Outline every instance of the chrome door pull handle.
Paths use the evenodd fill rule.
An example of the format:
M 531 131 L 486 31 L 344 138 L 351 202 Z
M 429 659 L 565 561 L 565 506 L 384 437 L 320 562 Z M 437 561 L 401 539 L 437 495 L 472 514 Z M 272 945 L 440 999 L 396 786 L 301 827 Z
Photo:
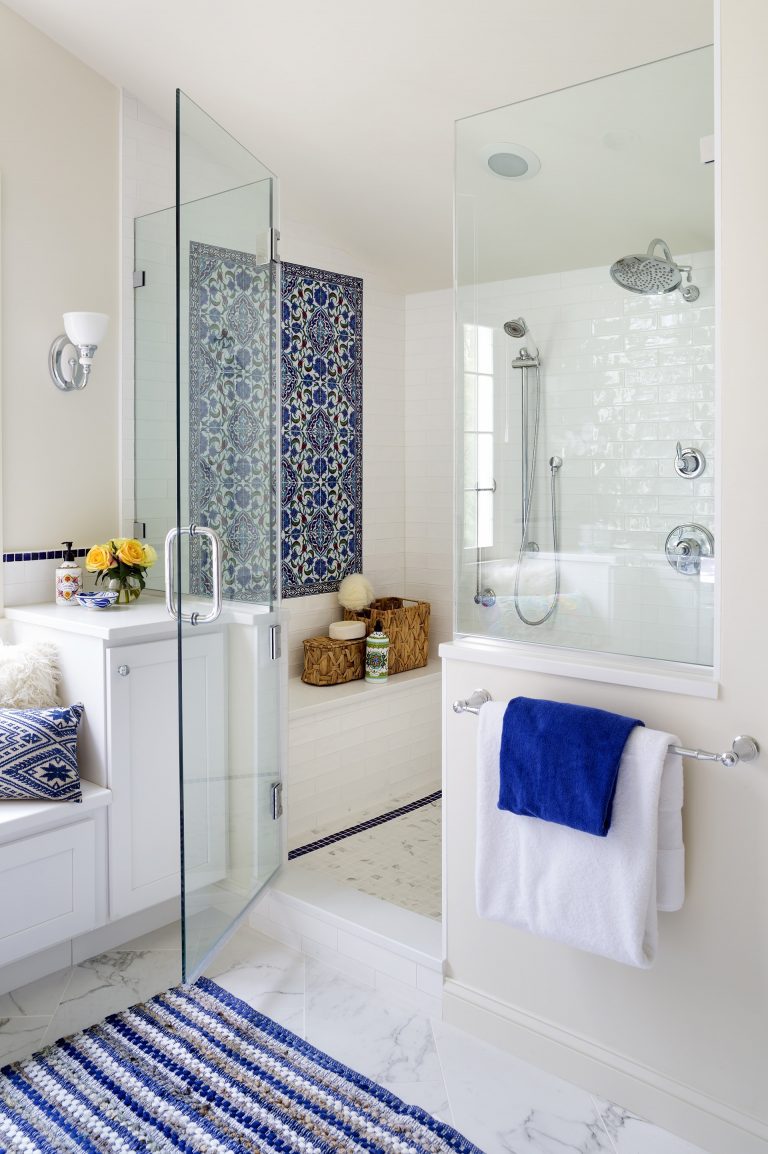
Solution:
M 214 530 L 204 526 L 191 525 L 184 527 L 174 527 L 168 533 L 165 540 L 165 563 L 166 607 L 169 614 L 174 620 L 179 620 L 192 626 L 209 623 L 217 619 L 222 610 L 222 554 L 220 538 Z M 206 614 L 202 615 L 197 612 L 186 613 L 179 610 L 174 595 L 174 545 L 179 535 L 198 536 L 206 536 L 211 544 L 212 578 L 212 609 Z

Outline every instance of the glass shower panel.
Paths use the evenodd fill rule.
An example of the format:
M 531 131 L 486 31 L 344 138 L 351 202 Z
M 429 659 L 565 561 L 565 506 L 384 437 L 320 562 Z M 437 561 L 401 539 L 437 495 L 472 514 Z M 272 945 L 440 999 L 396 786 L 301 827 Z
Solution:
M 457 481 L 457 633 L 711 666 L 713 659 L 715 523 L 714 340 L 714 167 L 701 161 L 714 124 L 713 53 L 707 48 L 458 121 L 456 157 Z M 702 452 L 706 465 L 695 477 L 680 468 L 677 446 Z M 488 163 L 501 152 L 518 157 L 515 164 Z
M 134 268 L 142 271 L 144 283 L 134 291 L 134 408 L 135 434 L 134 472 L 135 516 L 144 529 L 136 532 L 155 548 L 158 557 L 162 557 L 166 533 L 176 522 L 176 394 L 175 281 L 175 209 L 170 208 L 135 219 Z M 163 565 L 157 564 L 146 572 L 146 588 L 160 592 L 164 590 Z
M 276 519 L 276 339 L 278 278 L 274 250 L 276 183 L 272 173 L 181 92 L 177 104 L 177 291 L 178 435 L 175 569 L 182 687 L 180 717 L 182 815 L 182 921 L 185 977 L 197 975 L 219 941 L 226 935 L 280 863 L 281 847 L 274 789 L 279 782 L 279 663 L 275 642 L 277 582 Z

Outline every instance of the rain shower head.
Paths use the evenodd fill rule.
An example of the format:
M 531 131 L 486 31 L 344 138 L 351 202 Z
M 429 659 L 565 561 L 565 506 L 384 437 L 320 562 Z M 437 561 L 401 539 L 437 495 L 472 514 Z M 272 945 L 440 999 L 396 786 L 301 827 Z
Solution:
M 521 317 L 506 322 L 503 326 L 505 333 L 512 338 L 519 339 L 523 337 L 529 332 L 528 327 L 524 319 Z
M 690 284 L 691 276 L 691 266 L 680 266 L 674 259 L 666 242 L 660 238 L 654 238 L 649 245 L 646 254 L 635 254 L 620 258 L 610 267 L 610 274 L 615 283 L 631 292 L 645 295 L 669 293 L 679 289 L 686 301 L 695 301 L 699 295 L 699 289 Z M 683 273 L 687 273 L 688 285 L 682 289 Z M 654 254 L 658 247 L 662 248 L 663 258 Z

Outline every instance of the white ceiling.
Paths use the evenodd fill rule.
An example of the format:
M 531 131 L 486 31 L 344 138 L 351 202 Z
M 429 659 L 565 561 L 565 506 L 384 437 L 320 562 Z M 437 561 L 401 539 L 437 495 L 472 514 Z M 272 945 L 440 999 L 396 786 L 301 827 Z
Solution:
M 343 247 L 406 292 L 450 285 L 452 272 L 453 132 L 456 119 L 710 43 L 713 35 L 710 0 L 450 0 L 390 0 L 376 5 L 363 0 L 66 0 L 7 0 L 9 6 L 118 86 L 126 88 L 171 122 L 175 87 L 180 87 L 280 175 L 283 218 L 320 230 L 329 243 Z

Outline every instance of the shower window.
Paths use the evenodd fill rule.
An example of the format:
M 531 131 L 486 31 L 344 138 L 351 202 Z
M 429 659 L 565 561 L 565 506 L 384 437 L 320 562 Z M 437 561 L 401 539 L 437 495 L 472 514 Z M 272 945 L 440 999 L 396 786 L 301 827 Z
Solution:
M 457 470 L 459 525 L 456 633 L 550 646 L 653 658 L 707 666 L 713 663 L 715 558 L 719 542 L 713 513 L 717 467 L 715 428 L 714 165 L 701 162 L 714 124 L 713 50 L 703 49 L 457 122 L 456 164 Z M 501 152 L 515 155 L 520 163 L 489 165 Z
M 494 429 L 493 330 L 486 326 L 465 325 L 463 347 L 465 419 L 464 424 L 465 459 L 464 524 L 464 546 L 471 549 L 484 549 L 493 546 Z

